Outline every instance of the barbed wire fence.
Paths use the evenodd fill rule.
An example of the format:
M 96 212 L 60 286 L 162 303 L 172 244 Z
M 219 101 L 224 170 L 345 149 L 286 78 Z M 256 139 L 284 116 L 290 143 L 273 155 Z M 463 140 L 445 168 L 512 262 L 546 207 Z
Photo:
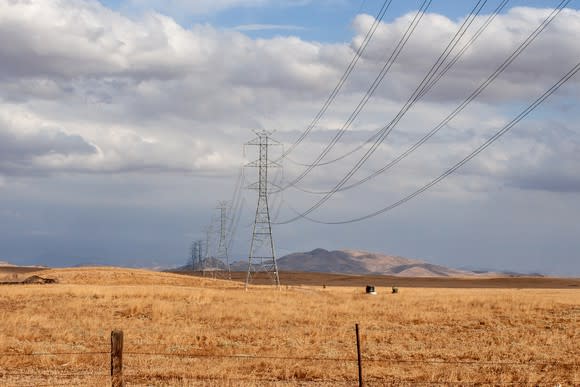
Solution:
M 545 372 L 551 368 L 557 368 L 571 376 L 562 380 L 557 380 L 549 375 L 540 384 L 554 386 L 560 383 L 575 385 L 580 385 L 580 380 L 570 379 L 577 376 L 580 371 L 580 361 L 576 356 L 570 362 L 530 360 L 525 362 L 504 360 L 495 361 L 476 359 L 425 359 L 403 358 L 395 356 L 385 357 L 374 357 L 372 347 L 357 345 L 353 356 L 293 356 L 266 354 L 215 354 L 211 353 L 150 350 L 142 348 L 149 346 L 171 346 L 166 343 L 137 343 L 135 348 L 124 350 L 121 336 L 121 343 L 114 343 L 114 337 L 121 331 L 112 331 L 111 336 L 111 348 L 93 351 L 17 352 L 0 352 L 0 359 L 17 358 L 33 358 L 97 357 L 100 367 L 71 369 L 66 367 L 67 363 L 55 368 L 39 368 L 37 364 L 24 370 L 16 369 L 5 369 L 4 362 L 0 363 L 0 384 L 7 386 L 33 385 L 38 386 L 93 385 L 111 384 L 113 386 L 132 385 L 158 379 L 166 380 L 172 378 L 190 382 L 245 383 L 272 385 L 355 385 L 363 386 L 416 385 L 420 386 L 459 385 L 470 386 L 491 384 L 505 386 L 537 386 L 537 382 L 489 380 L 452 380 L 434 375 L 428 380 L 390 376 L 365 375 L 365 366 L 380 363 L 386 368 L 401 365 L 417 367 L 421 365 L 438 365 L 462 367 L 496 367 L 500 370 L 507 367 L 530 368 L 539 367 Z M 162 372 L 140 369 L 132 364 L 133 360 L 146 358 L 174 359 L 194 361 L 211 360 L 214 365 L 216 360 L 233 360 L 247 362 L 256 362 L 309 363 L 330 363 L 335 367 L 342 365 L 352 368 L 352 377 L 344 378 L 268 377 L 256 375 L 221 377 L 204 375 L 194 372 Z

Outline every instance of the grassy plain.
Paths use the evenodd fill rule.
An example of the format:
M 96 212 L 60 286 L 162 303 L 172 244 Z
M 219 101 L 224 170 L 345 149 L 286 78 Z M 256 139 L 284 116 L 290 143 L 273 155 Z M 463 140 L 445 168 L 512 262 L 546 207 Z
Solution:
M 367 296 L 361 287 L 283 286 L 280 290 L 256 285 L 245 291 L 241 283 L 140 270 L 102 268 L 44 270 L 39 275 L 60 279 L 57 285 L 4 285 L 0 289 L 0 386 L 45 385 L 104 386 L 108 385 L 110 330 L 123 329 L 125 336 L 124 365 L 127 385 L 196 385 L 219 386 L 356 385 L 357 375 L 354 323 L 361 324 L 364 374 L 368 386 L 409 385 L 580 385 L 580 291 L 576 289 L 498 289 L 400 288 L 398 294 L 390 294 L 390 288 L 378 288 L 378 296 Z

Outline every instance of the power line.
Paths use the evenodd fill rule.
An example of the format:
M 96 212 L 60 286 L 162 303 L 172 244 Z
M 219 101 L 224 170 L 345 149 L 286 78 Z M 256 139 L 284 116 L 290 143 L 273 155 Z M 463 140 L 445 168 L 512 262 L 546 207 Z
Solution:
M 232 251 L 232 246 L 234 242 L 239 225 L 244 206 L 246 201 L 245 198 L 242 198 L 239 205 L 238 209 L 234 212 L 234 216 L 230 225 L 229 236 L 228 247 L 228 251 Z
M 326 146 L 324 150 L 317 156 L 315 161 L 310 165 L 296 178 L 283 187 L 278 191 L 274 191 L 274 193 L 284 190 L 295 185 L 299 182 L 315 168 L 318 164 L 330 151 L 352 124 L 366 105 L 376 90 L 380 85 L 385 77 L 388 73 L 410 38 L 433 0 L 424 0 L 421 6 L 414 16 L 411 22 L 386 61 L 379 73 L 374 80 L 367 91 L 354 110 L 340 129 Z
M 227 247 L 228 251 L 232 251 L 231 249 L 233 242 L 235 238 L 235 234 L 237 230 L 243 207 L 244 202 L 244 198 L 242 194 L 242 188 L 245 182 L 244 167 L 241 165 L 238 175 L 231 202 L 230 203 L 231 205 L 229 209 L 230 215 L 229 213 L 230 222 L 227 228 Z
M 347 174 L 339 184 L 326 194 L 327 195 L 314 205 L 319 206 L 327 200 L 350 179 L 350 178 L 366 161 L 384 140 L 406 113 L 414 104 L 418 99 L 421 93 L 444 63 L 455 47 L 459 42 L 475 18 L 479 13 L 487 1 L 478 0 L 468 16 L 461 25 L 440 55 L 419 84 L 394 118 L 384 127 L 377 132 L 378 137 L 373 145 L 357 163 L 353 169 Z M 317 159 L 318 162 L 327 154 L 344 133 L 346 125 L 335 136 L 333 140 L 326 148 Z M 293 186 L 310 171 L 317 166 L 316 163 L 308 167 L 307 170 L 286 187 Z M 300 218 L 299 216 L 281 224 L 289 223 Z M 306 215 L 315 208 L 312 208 L 305 213 Z M 415 17 L 417 17 L 422 10 L 420 9 Z M 426 9 L 423 9 L 421 16 L 423 15 Z M 405 36 L 402 37 L 402 42 Z
M 300 216 L 315 223 L 328 224 L 343 224 L 352 223 L 368 219 L 393 209 L 403 204 L 419 195 L 432 187 L 453 173 L 479 154 L 507 132 L 528 115 L 571 78 L 580 70 L 580 63 L 578 63 L 556 83 L 511 121 L 467 156 L 439 176 L 412 193 L 400 200 L 388 206 L 367 215 L 355 218 L 345 221 L 340 221 L 328 222 L 316 220 L 303 215 Z
M 202 262 L 202 275 L 205 276 L 206 272 L 206 267 L 212 255 L 213 248 L 212 233 L 213 235 L 214 225 L 216 220 L 213 214 L 209 225 L 204 228 L 205 236 L 205 251 L 204 258 Z
M 416 103 L 421 93 L 435 75 L 438 70 L 442 65 L 465 33 L 475 18 L 487 1 L 479 0 L 475 5 L 470 14 L 465 20 L 430 69 L 423 79 L 416 88 L 407 101 L 388 125 L 377 133 L 380 140 L 382 142 L 411 107 Z M 335 136 L 333 140 L 320 155 L 315 163 L 308 167 L 306 173 L 303 173 L 298 179 L 302 179 L 308 172 L 318 165 L 317 162 L 322 160 L 325 156 L 342 136 L 352 122 L 351 121 L 346 128 L 344 126 Z M 364 160 L 363 163 L 370 157 L 370 153 Z M 294 186 L 297 180 L 289 185 Z M 375 145 L 379 141 L 378 139 L 375 141 Z M 358 116 L 359 111 L 355 116 Z
M 488 17 L 485 21 L 471 37 L 454 56 L 434 78 L 423 90 L 419 95 L 418 99 L 423 98 L 459 60 L 467 50 L 480 36 L 484 32 L 499 13 L 503 10 L 510 0 L 502 0 L 500 3 Z M 342 160 L 358 151 L 368 144 L 373 142 L 379 137 L 381 132 L 379 131 L 375 133 L 365 141 L 346 153 L 333 159 L 318 163 L 318 166 L 322 166 L 329 165 Z M 317 191 L 305 189 L 297 186 L 293 187 L 303 192 L 315 194 L 325 194 L 330 191 Z M 295 164 L 306 167 L 312 164 L 299 163 L 294 161 Z M 349 188 L 343 187 L 340 192 Z
M 387 125 L 388 129 L 386 127 L 382 129 L 376 134 L 380 139 L 380 144 L 394 128 L 407 112 L 419 99 L 426 88 L 454 49 L 482 9 L 488 0 L 478 0 L 468 16 L 461 25 L 431 68 L 392 121 Z M 352 122 L 350 122 L 346 128 L 344 126 L 335 136 L 333 140 L 320 155 L 315 163 L 309 166 L 305 172 L 297 180 L 301 180 L 310 170 L 319 165 L 318 162 L 322 160 L 325 156 L 336 143 L 348 128 Z M 366 162 L 370 155 L 364 157 L 362 163 Z M 295 186 L 296 180 L 288 185 Z M 378 144 L 373 146 L 378 147 Z
M 556 9 L 553 10 L 549 15 L 499 67 L 482 83 L 455 109 L 435 128 L 431 131 L 437 131 L 457 115 L 492 83 L 539 35 L 571 0 L 562 0 Z M 387 125 L 381 129 L 381 134 L 372 146 L 346 175 L 336 184 L 334 188 L 330 191 L 307 210 L 298 214 L 294 217 L 282 222 L 275 223 L 278 224 L 287 224 L 306 216 L 321 206 L 327 201 L 347 183 L 350 179 L 364 164 L 376 150 L 401 118 L 406 111 L 400 111 L 398 115 Z
M 275 196 L 271 204 L 271 208 L 274 210 L 271 213 L 273 214 L 272 218 L 272 222 L 276 222 L 280 214 L 284 201 L 284 192 L 280 192 L 280 194 Z M 283 160 L 279 164 L 280 168 L 278 168 L 278 172 L 274 178 L 271 184 L 274 187 L 278 189 L 280 188 L 280 184 L 284 181 L 284 173 Z
M 342 75 L 338 83 L 334 88 L 321 108 L 303 133 L 299 137 L 280 157 L 277 161 L 287 157 L 308 135 L 318 123 L 336 98 L 364 52 L 375 33 L 378 26 L 384 17 L 392 1 L 393 0 L 385 0 L 369 30 L 367 32 L 363 41 L 355 53 L 345 71 Z
M 462 104 L 447 116 L 443 120 L 409 148 L 383 167 L 362 179 L 356 182 L 344 186 L 335 192 L 340 192 L 354 188 L 382 174 L 396 165 L 412 153 L 445 126 L 451 121 L 488 86 L 498 76 L 520 55 L 523 50 L 529 46 L 539 33 L 534 35 L 538 30 L 543 25 L 540 25 L 510 56 L 505 60 L 499 68 L 468 97 L 466 98 Z M 561 10 L 569 1 L 560 8 Z M 547 23 L 542 29 L 546 27 Z M 497 71 L 501 68 L 501 71 Z
M 428 85 L 421 94 L 419 98 L 421 98 L 430 91 L 435 84 L 450 70 L 463 55 L 468 48 L 472 45 L 487 28 L 496 17 L 505 7 L 509 2 L 509 0 L 502 0 L 495 10 L 490 14 L 486 20 L 475 33 L 457 53 L 455 56 L 434 79 L 431 84 Z

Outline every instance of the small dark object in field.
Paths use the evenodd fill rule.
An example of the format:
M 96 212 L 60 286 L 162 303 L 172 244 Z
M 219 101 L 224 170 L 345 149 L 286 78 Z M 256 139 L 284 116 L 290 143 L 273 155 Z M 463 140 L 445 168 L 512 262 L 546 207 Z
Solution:
M 20 283 L 25 284 L 50 284 L 57 283 L 57 279 L 47 278 L 43 278 L 39 276 L 35 275 L 32 276 L 27 278 Z
M 398 288 L 393 286 L 392 289 L 392 294 L 394 294 L 398 293 Z
M 366 288 L 366 293 L 369 294 L 375 295 L 376 293 L 375 287 L 372 285 L 367 285 Z

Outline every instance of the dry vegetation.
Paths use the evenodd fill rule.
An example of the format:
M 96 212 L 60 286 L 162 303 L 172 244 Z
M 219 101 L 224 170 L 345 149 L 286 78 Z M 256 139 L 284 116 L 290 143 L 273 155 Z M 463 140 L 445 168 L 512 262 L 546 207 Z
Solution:
M 41 276 L 60 279 L 57 285 L 10 285 L 0 287 L 0 385 L 57 385 L 102 386 L 108 383 L 110 331 L 115 327 L 125 331 L 124 363 L 127 385 L 202 385 L 231 386 L 278 385 L 356 385 L 356 375 L 354 323 L 360 323 L 363 343 L 364 373 L 369 385 L 547 385 L 580 385 L 580 318 L 580 290 L 432 289 L 401 288 L 399 294 L 391 295 L 388 288 L 378 288 L 378 296 L 365 296 L 362 288 L 289 286 L 277 291 L 268 287 L 254 287 L 247 291 L 238 283 L 137 270 L 95 269 L 44 270 Z M 47 353 L 85 353 L 53 356 Z M 182 354 L 202 355 L 198 357 L 177 356 Z M 157 352 L 175 356 L 157 356 Z

